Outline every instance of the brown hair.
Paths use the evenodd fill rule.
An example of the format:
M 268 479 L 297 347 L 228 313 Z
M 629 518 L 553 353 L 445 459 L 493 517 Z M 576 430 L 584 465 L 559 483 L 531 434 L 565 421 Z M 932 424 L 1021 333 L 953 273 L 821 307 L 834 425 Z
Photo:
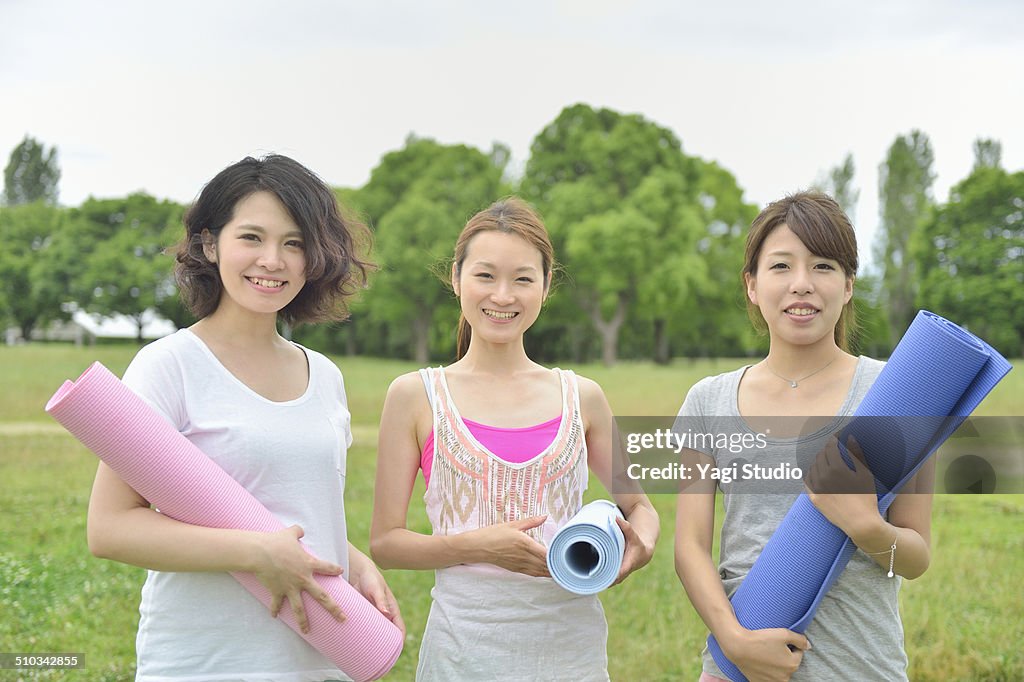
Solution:
M 746 242 L 745 261 L 742 274 L 756 277 L 759 257 L 765 240 L 778 227 L 785 224 L 814 255 L 838 262 L 847 277 L 855 277 L 858 266 L 858 257 L 855 231 L 848 217 L 837 202 L 826 194 L 815 191 L 806 191 L 790 195 L 765 207 L 752 223 Z M 835 341 L 841 349 L 848 352 L 856 329 L 856 317 L 853 297 L 843 307 L 835 329 Z M 766 323 L 760 311 L 748 298 L 746 302 L 748 315 L 758 332 L 766 332 Z
M 239 201 L 259 191 L 271 191 L 280 201 L 303 233 L 306 264 L 306 283 L 293 300 L 279 312 L 279 318 L 290 324 L 346 319 L 348 314 L 346 300 L 366 285 L 368 271 L 376 267 L 360 255 L 369 251 L 370 233 L 363 224 L 343 214 L 331 189 L 308 168 L 286 156 L 269 155 L 260 159 L 248 157 L 222 170 L 204 188 L 184 216 L 185 236 L 177 247 L 175 277 L 183 302 L 196 317 L 201 319 L 213 313 L 219 304 L 223 287 L 217 266 L 204 255 L 202 234 L 205 229 L 216 239 L 233 216 L 235 207 Z
M 539 214 L 530 204 L 513 195 L 495 202 L 469 219 L 456 241 L 453 260 L 456 279 L 461 275 L 462 266 L 467 254 L 469 243 L 475 236 L 483 232 L 494 231 L 519 236 L 538 249 L 541 255 L 544 280 L 547 287 L 551 286 L 551 274 L 555 267 L 554 252 L 547 230 Z M 468 350 L 471 337 L 471 327 L 460 312 L 457 333 L 456 359 L 461 359 Z

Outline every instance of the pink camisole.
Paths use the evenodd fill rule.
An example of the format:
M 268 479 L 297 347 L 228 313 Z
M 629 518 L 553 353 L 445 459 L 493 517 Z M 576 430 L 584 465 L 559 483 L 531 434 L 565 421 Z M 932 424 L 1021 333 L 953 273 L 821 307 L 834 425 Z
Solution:
M 535 457 L 551 445 L 558 434 L 562 419 L 561 415 L 555 418 L 534 426 L 514 428 L 505 428 L 486 425 L 463 418 L 463 421 L 475 439 L 497 457 L 508 463 L 519 464 L 527 461 Z M 425 441 L 421 456 L 421 466 L 425 482 L 429 484 L 434 452 L 434 434 L 432 430 Z

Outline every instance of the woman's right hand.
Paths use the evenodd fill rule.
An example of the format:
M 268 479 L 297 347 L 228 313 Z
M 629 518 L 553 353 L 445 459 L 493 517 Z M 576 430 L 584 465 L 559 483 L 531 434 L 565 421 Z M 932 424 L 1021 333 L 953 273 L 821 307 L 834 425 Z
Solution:
M 254 574 L 272 595 L 271 615 L 276 618 L 286 597 L 303 634 L 309 632 L 308 618 L 301 597 L 302 592 L 307 592 L 339 622 L 345 621 L 345 615 L 338 604 L 313 578 L 313 574 L 339 575 L 344 571 L 340 566 L 317 558 L 305 550 L 298 541 L 305 534 L 300 526 L 294 525 L 280 531 L 263 534 L 259 544 L 260 550 Z
M 750 682 L 787 682 L 800 665 L 804 652 L 811 648 L 810 643 L 804 635 L 782 628 L 772 628 L 755 630 L 742 629 L 735 635 L 719 642 L 728 658 L 737 666 Z
M 478 553 L 480 561 L 493 564 L 511 571 L 537 577 L 550 577 L 547 565 L 547 548 L 528 535 L 525 531 L 541 526 L 547 519 L 547 515 L 533 517 L 489 526 L 466 532 L 479 548 Z

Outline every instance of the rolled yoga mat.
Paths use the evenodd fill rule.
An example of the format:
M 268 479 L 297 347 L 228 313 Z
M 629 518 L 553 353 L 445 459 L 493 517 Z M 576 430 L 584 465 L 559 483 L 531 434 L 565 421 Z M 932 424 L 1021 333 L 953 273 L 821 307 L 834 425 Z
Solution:
M 840 451 L 849 464 L 850 456 L 843 448 L 848 436 L 854 435 L 875 478 L 880 510 L 883 516 L 896 495 L 938 447 L 942 444 L 1013 366 L 988 344 L 945 318 L 920 310 L 846 427 L 839 432 Z M 730 600 L 739 623 L 749 629 L 786 628 L 802 634 L 811 621 L 821 601 L 857 549 L 851 540 L 816 509 L 805 493 L 801 493 Z M 708 647 L 718 667 L 734 682 L 746 682 L 746 678 L 724 654 L 713 636 L 708 637 Z
M 259 501 L 97 361 L 76 382 L 66 381 L 46 405 L 46 411 L 128 483 L 132 488 L 168 516 L 193 525 L 274 533 L 285 527 Z M 402 632 L 340 576 L 315 575 L 316 580 L 346 613 L 345 623 L 339 623 L 305 591 L 302 596 L 309 623 L 310 634 L 301 633 L 290 608 L 282 609 L 278 617 L 355 681 L 375 680 L 391 669 L 403 648 Z M 230 573 L 234 578 L 267 607 L 271 602 L 270 592 L 250 573 Z
M 615 520 L 623 517 L 615 503 L 605 500 L 597 500 L 586 505 L 556 533 L 548 547 L 547 560 L 549 571 L 554 580 L 566 590 L 581 595 L 592 595 L 609 587 L 615 580 L 620 570 L 625 548 L 625 539 Z

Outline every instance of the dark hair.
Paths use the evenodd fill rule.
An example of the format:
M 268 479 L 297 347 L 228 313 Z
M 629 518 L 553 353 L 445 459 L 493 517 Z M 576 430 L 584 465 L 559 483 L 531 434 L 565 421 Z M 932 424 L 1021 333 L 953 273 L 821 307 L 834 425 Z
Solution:
M 550 287 L 551 283 L 551 273 L 555 267 L 553 246 L 546 228 L 539 214 L 530 204 L 514 195 L 495 202 L 469 219 L 456 241 L 453 260 L 456 278 L 460 276 L 463 263 L 466 257 L 470 241 L 478 234 L 488 231 L 496 231 L 521 237 L 540 251 L 545 284 Z M 471 327 L 460 312 L 457 333 L 457 359 L 461 359 L 468 350 L 471 337 Z
M 855 231 L 848 217 L 837 202 L 826 194 L 815 191 L 804 191 L 788 196 L 765 207 L 752 223 L 746 242 L 745 261 L 742 274 L 756 277 L 759 257 L 765 240 L 778 227 L 785 224 L 814 255 L 838 262 L 848 278 L 857 275 L 858 257 Z M 853 297 L 844 306 L 835 329 L 835 341 L 841 349 L 848 352 L 856 327 L 856 317 Z M 758 308 L 747 298 L 747 314 L 758 331 L 766 331 L 766 323 Z
M 221 171 L 206 185 L 184 216 L 185 236 L 177 247 L 175 277 L 183 302 L 197 318 L 202 319 L 216 310 L 222 293 L 222 285 L 217 265 L 204 255 L 202 232 L 206 229 L 216 240 L 224 227 L 232 218 L 238 202 L 257 192 L 266 191 L 275 195 L 301 230 L 304 238 L 306 283 L 296 297 L 278 313 L 280 318 L 290 324 L 346 319 L 348 314 L 345 300 L 366 285 L 368 271 L 376 266 L 359 256 L 369 250 L 370 234 L 364 224 L 343 214 L 331 189 L 308 168 L 285 155 L 269 155 L 259 159 L 247 157 Z

